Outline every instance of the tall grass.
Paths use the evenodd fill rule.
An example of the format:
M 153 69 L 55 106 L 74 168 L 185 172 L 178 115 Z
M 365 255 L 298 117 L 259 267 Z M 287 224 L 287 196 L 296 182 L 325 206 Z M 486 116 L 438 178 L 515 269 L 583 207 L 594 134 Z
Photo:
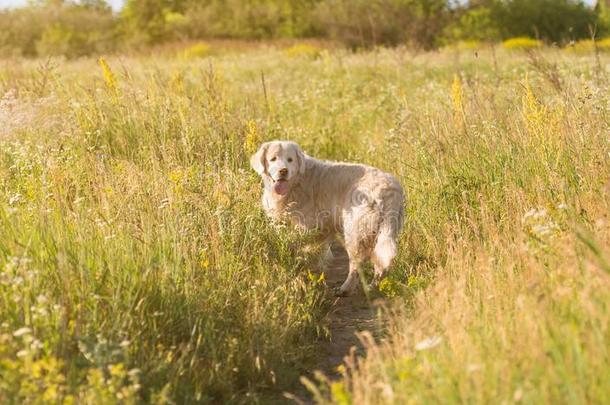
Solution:
M 546 55 L 556 61 L 563 88 L 559 93 L 546 73 L 521 61 L 514 65 L 501 58 L 497 81 L 484 71 L 487 63 L 462 66 L 451 82 L 449 68 L 424 85 L 426 96 L 414 102 L 414 94 L 404 96 L 402 118 L 393 124 L 392 138 L 403 157 L 403 178 L 411 197 L 401 259 L 397 268 L 405 267 L 407 274 L 432 274 L 430 286 L 413 295 L 405 284 L 406 303 L 396 303 L 388 312 L 389 330 L 385 339 L 375 342 L 368 333 L 360 336 L 367 349 L 366 358 L 351 358 L 340 382 L 320 377 L 318 386 L 309 386 L 319 402 L 366 404 L 443 403 L 604 403 L 610 394 L 610 386 L 604 377 L 610 372 L 609 329 L 610 276 L 608 264 L 610 193 L 608 82 L 592 79 L 593 63 L 579 71 L 569 67 L 569 60 Z M 418 261 L 409 256 L 419 250 Z
M 271 229 L 258 207 L 258 179 L 245 168 L 249 151 L 243 141 L 253 127 L 248 120 L 253 116 L 237 110 L 226 98 L 222 80 L 205 65 L 185 75 L 168 67 L 146 70 L 138 60 L 121 75 L 112 62 L 101 59 L 99 68 L 94 60 L 76 68 L 77 82 L 58 77 L 50 92 L 57 109 L 45 118 L 58 121 L 59 129 L 26 128 L 3 139 L 0 157 L 1 176 L 0 243 L 2 343 L 0 397 L 5 401 L 82 401 L 108 395 L 115 401 L 138 399 L 163 403 L 165 397 L 179 402 L 232 400 L 272 386 L 281 387 L 299 378 L 301 363 L 319 329 L 320 288 L 306 277 L 308 256 L 292 254 L 300 239 L 288 230 Z M 25 104 L 30 89 L 25 83 L 20 90 Z M 118 368 L 122 373 L 116 379 L 112 371 Z
M 608 374 L 608 161 L 608 84 L 594 69 L 593 55 L 574 64 L 569 54 L 549 51 L 544 55 L 555 63 L 563 85 L 558 91 L 540 70 L 529 65 L 526 55 L 479 52 L 477 56 L 452 52 L 411 55 L 400 49 L 353 54 L 342 50 L 320 50 L 316 58 L 295 58 L 276 48 L 258 48 L 238 54 L 219 51 L 206 58 L 135 57 L 87 59 L 44 66 L 35 61 L 9 60 L 0 71 L 0 117 L 5 117 L 0 142 L 0 402 L 269 402 L 284 390 L 293 390 L 300 376 L 310 371 L 317 341 L 324 336 L 325 286 L 309 275 L 318 257 L 301 248 L 310 237 L 289 229 L 271 227 L 259 208 L 259 179 L 248 169 L 248 157 L 262 141 L 274 138 L 294 139 L 311 155 L 369 163 L 396 174 L 408 192 L 408 215 L 399 255 L 383 291 L 397 297 L 388 315 L 390 329 L 384 342 L 368 342 L 368 357 L 351 363 L 342 381 L 318 385 L 317 400 L 360 403 L 449 402 L 508 400 L 601 402 L 609 388 L 602 376 Z

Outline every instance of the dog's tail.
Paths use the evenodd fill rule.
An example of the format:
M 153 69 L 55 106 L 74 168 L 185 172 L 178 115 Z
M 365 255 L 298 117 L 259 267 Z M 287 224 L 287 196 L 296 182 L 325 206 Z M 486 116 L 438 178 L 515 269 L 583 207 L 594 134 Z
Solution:
M 378 231 L 378 237 L 373 252 L 373 258 L 375 263 L 383 270 L 390 266 L 391 262 L 398 253 L 397 239 L 402 228 L 404 216 L 404 195 L 401 189 L 396 190 L 392 190 L 385 200 L 385 207 Z

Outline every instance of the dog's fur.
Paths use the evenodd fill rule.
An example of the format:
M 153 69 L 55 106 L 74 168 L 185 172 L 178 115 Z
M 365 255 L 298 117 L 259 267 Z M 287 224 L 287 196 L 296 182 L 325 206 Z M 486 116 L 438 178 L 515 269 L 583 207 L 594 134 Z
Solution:
M 305 154 L 296 143 L 287 141 L 273 141 L 262 144 L 260 148 L 251 158 L 251 166 L 263 178 L 264 190 L 262 200 L 264 209 L 271 218 L 277 220 L 287 219 L 295 225 L 320 231 L 326 243 L 330 243 L 336 234 L 342 235 L 345 248 L 349 257 L 349 274 L 337 293 L 344 295 L 350 292 L 357 283 L 359 265 L 368 258 L 374 266 L 376 282 L 382 277 L 397 253 L 397 240 L 402 226 L 404 214 L 404 193 L 400 184 L 393 176 L 378 169 L 364 165 L 317 160 Z

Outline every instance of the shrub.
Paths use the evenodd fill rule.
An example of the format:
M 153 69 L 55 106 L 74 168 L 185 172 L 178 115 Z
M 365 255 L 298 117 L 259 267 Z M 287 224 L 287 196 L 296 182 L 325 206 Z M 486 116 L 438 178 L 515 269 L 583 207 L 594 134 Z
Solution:
M 572 44 L 565 48 L 568 51 L 576 53 L 589 53 L 594 51 L 594 45 L 592 40 L 581 40 Z
M 41 7 L 32 7 L 0 13 L 0 53 L 27 56 L 41 56 L 64 55 L 68 57 L 75 57 L 98 53 L 107 52 L 115 48 L 117 44 L 115 33 L 116 22 L 110 10 L 106 8 L 90 7 L 68 4 L 60 4 Z
M 589 27 L 596 25 L 596 15 L 593 9 L 585 5 L 583 1 L 571 0 L 507 0 L 501 1 L 493 0 L 492 16 L 500 28 L 500 33 L 503 38 L 518 37 L 538 37 L 550 42 L 566 43 L 574 39 L 586 38 L 589 34 Z
M 450 48 L 460 50 L 472 50 L 481 49 L 483 45 L 484 44 L 480 41 L 476 40 L 464 40 L 453 43 L 448 47 Z
M 599 41 L 597 41 L 597 46 L 600 51 L 609 52 L 610 52 L 610 37 L 606 38 L 605 38 Z
M 362 0 L 324 0 L 319 3 L 313 18 L 318 21 L 323 31 L 329 36 L 340 41 L 353 48 L 359 47 L 364 48 L 379 45 L 394 45 L 407 42 L 415 47 L 427 49 L 435 47 L 437 38 L 445 25 L 448 14 L 445 1 L 439 0 L 378 0 L 374 1 Z
M 517 37 L 515 38 L 511 38 L 504 41 L 502 45 L 505 49 L 514 50 L 525 50 L 539 48 L 543 46 L 541 41 L 526 37 Z
M 36 43 L 42 34 L 46 20 L 43 14 L 31 9 L 18 9 L 20 10 L 0 11 L 0 55 L 9 55 L 32 56 L 36 55 Z
M 298 44 L 286 49 L 284 52 L 288 57 L 293 58 L 302 57 L 315 58 L 320 56 L 320 48 L 311 44 L 307 44 L 303 43 L 304 44 Z
M 211 47 L 208 43 L 200 42 L 187 48 L 183 51 L 183 55 L 185 59 L 192 59 L 203 58 L 209 56 L 211 51 Z
M 606 38 L 601 40 L 600 40 L 595 43 L 591 40 L 582 40 L 577 42 L 566 48 L 567 51 L 581 54 L 594 53 L 597 45 L 598 51 L 603 52 L 610 52 L 610 38 Z
M 459 19 L 455 20 L 447 26 L 443 35 L 452 41 L 459 40 L 472 41 L 470 40 L 487 41 L 493 41 L 498 39 L 499 35 L 499 31 L 497 25 L 497 21 L 494 20 L 490 9 L 486 7 L 479 7 L 465 12 Z

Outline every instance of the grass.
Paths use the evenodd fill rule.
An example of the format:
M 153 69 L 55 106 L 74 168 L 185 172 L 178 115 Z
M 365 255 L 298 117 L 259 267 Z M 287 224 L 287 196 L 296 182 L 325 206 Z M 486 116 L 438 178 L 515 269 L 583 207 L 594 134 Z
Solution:
M 259 182 L 247 161 L 260 142 L 278 137 L 296 140 L 313 156 L 364 162 L 395 173 L 408 191 L 408 214 L 400 254 L 381 291 L 394 299 L 386 315 L 388 330 L 384 341 L 367 341 L 367 357 L 350 361 L 340 381 L 309 384 L 319 402 L 352 403 L 456 402 L 602 402 L 610 395 L 608 342 L 609 264 L 609 92 L 607 76 L 592 55 L 577 57 L 551 50 L 540 51 L 552 64 L 533 66 L 525 55 L 496 51 L 409 54 L 402 49 L 352 53 L 338 49 L 320 52 L 318 58 L 293 58 L 282 50 L 265 46 L 189 60 L 166 55 L 59 61 L 8 60 L 0 71 L 0 117 L 6 118 L 0 134 L 0 403 L 169 403 L 202 402 L 265 403 L 296 387 L 300 376 L 310 371 L 317 341 L 324 337 L 325 285 L 310 275 L 318 256 L 302 248 L 310 236 L 271 227 L 259 207 Z M 546 78 L 560 75 L 560 89 Z M 553 66 L 553 76 L 540 70 Z

